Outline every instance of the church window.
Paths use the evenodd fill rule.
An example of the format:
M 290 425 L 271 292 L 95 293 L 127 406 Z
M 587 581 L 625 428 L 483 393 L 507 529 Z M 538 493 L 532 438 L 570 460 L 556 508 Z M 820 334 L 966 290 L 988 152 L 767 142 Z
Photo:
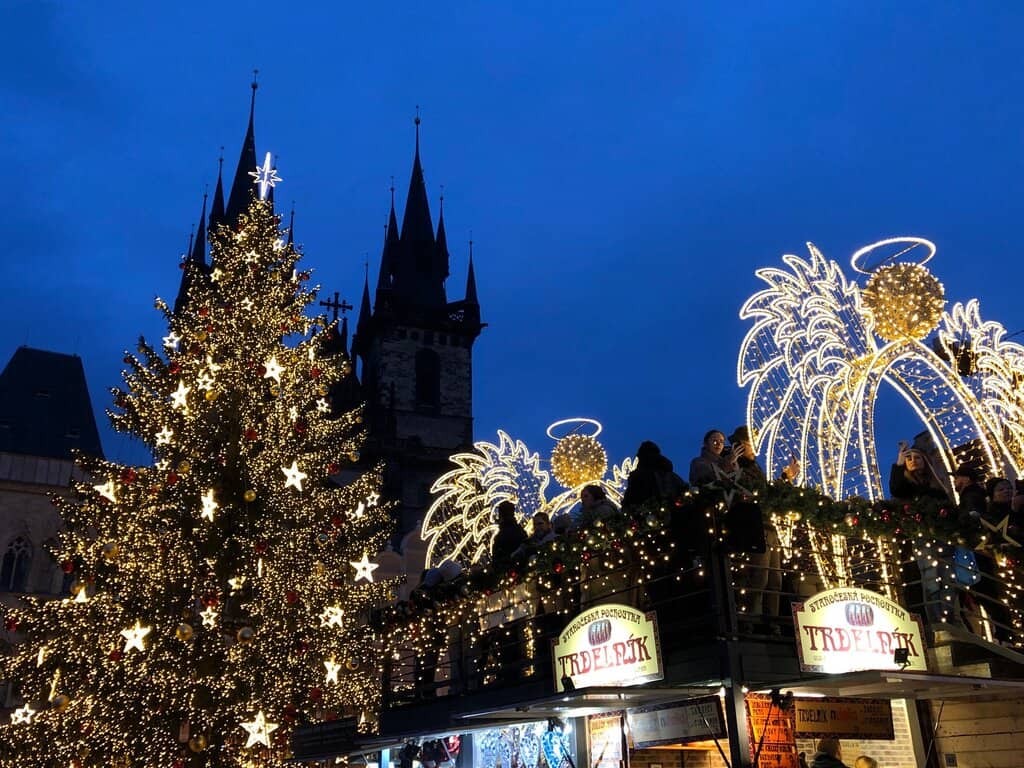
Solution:
M 415 388 L 417 405 L 435 407 L 439 406 L 440 392 L 440 359 L 437 353 L 430 349 L 422 349 L 417 352 L 415 365 L 416 369 Z
M 19 536 L 9 543 L 0 563 L 0 591 L 22 592 L 26 590 L 27 581 L 32 555 L 32 547 L 24 537 Z

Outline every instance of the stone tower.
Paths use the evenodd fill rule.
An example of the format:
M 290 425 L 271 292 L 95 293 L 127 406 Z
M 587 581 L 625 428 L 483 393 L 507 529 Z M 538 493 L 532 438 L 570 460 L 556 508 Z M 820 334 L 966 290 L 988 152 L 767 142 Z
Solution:
M 437 229 L 433 227 L 420 157 L 419 136 L 420 121 L 417 116 L 415 157 L 402 223 L 399 231 L 392 192 L 391 208 L 372 309 L 368 278 L 364 287 L 352 350 L 361 365 L 361 383 L 366 401 L 369 438 L 362 455 L 366 461 L 385 461 L 385 493 L 399 503 L 398 536 L 412 530 L 423 517 L 434 480 L 450 468 L 449 455 L 472 445 L 472 347 L 482 328 L 471 251 L 464 299 L 448 302 L 445 285 L 450 270 L 442 200 Z

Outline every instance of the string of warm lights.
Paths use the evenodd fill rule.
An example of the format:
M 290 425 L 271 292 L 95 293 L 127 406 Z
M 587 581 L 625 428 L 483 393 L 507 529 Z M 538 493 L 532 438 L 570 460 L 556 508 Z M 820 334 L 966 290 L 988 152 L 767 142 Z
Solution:
M 374 581 L 372 556 L 386 547 L 391 516 L 380 500 L 381 469 L 364 472 L 343 487 L 334 480 L 356 460 L 364 435 L 358 410 L 333 418 L 322 407 L 334 384 L 352 373 L 345 357 L 325 344 L 335 329 L 323 319 L 304 316 L 316 294 L 294 248 L 284 240 L 269 202 L 255 198 L 235 230 L 222 227 L 211 233 L 213 270 L 208 279 L 192 280 L 185 306 L 173 314 L 162 300 L 155 302 L 170 326 L 161 348 L 142 341 L 125 358 L 124 388 L 114 390 L 113 424 L 119 431 L 140 437 L 153 448 L 154 465 L 136 467 L 83 457 L 79 463 L 93 482 L 78 484 L 75 500 L 57 499 L 66 527 L 52 553 L 74 582 L 67 600 L 32 600 L 5 615 L 5 629 L 17 638 L 12 656 L 3 660 L 0 678 L 12 679 L 23 703 L 9 724 L 0 725 L 0 765 L 197 767 L 283 766 L 293 731 L 299 724 L 349 716 L 371 728 L 380 705 L 376 641 L 364 623 L 369 610 L 388 600 L 390 585 Z

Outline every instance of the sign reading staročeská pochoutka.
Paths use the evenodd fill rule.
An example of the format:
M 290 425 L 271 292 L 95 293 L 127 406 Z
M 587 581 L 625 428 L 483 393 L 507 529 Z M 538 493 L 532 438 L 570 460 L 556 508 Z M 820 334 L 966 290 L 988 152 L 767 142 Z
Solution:
M 644 613 L 627 605 L 607 604 L 588 609 L 577 616 L 566 626 L 552 646 L 552 655 L 557 693 L 564 690 L 563 680 L 568 677 L 576 689 L 599 686 L 615 687 L 636 685 L 662 679 L 664 674 L 656 616 L 654 612 Z
M 792 607 L 802 671 L 834 674 L 866 670 L 899 670 L 928 671 L 924 652 L 923 629 L 918 616 L 880 594 L 855 587 L 842 587 L 819 592 L 802 603 L 794 603 Z M 902 647 L 907 650 L 906 665 L 896 662 L 894 652 Z

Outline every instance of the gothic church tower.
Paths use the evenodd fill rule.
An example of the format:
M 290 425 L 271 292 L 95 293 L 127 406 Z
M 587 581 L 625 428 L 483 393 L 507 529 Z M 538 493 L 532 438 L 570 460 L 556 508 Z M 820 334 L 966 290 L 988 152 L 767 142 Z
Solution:
M 445 285 L 450 270 L 442 201 L 436 233 L 432 221 L 420 158 L 419 135 L 420 118 L 416 117 L 416 153 L 400 232 L 393 197 L 372 310 L 368 280 L 364 288 L 352 351 L 361 363 L 361 380 L 366 401 L 369 436 L 363 455 L 365 461 L 386 461 L 385 493 L 400 503 L 398 526 L 400 535 L 409 532 L 422 519 L 429 502 L 430 485 L 449 468 L 449 455 L 472 446 L 472 347 L 482 328 L 471 251 L 464 299 L 448 302 Z

